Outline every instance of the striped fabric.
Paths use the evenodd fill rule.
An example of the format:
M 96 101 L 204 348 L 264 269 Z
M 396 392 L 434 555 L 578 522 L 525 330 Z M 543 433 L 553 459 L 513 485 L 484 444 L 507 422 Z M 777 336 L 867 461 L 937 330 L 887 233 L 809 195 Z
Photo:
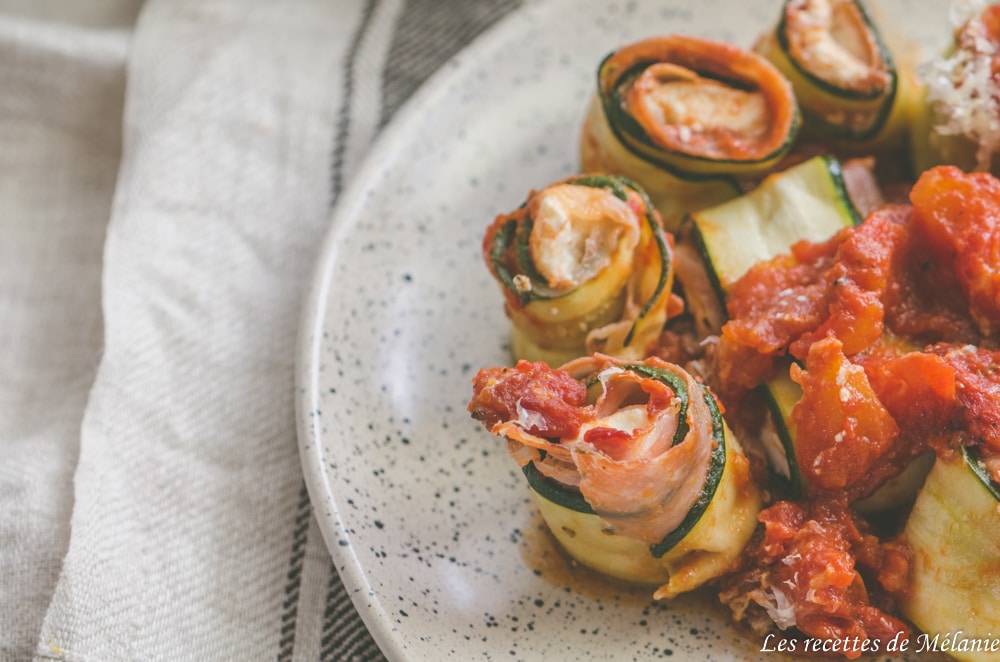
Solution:
M 332 206 L 358 169 L 371 143 L 418 86 L 451 56 L 520 3 L 516 0 L 89 0 L 77 2 L 0 0 L 0 218 L 5 226 L 0 255 L 0 509 L 0 660 L 116 661 L 121 660 L 384 660 L 353 605 L 325 546 L 302 477 L 295 434 L 294 361 L 300 308 Z
M 344 66 L 344 93 L 338 117 L 338 131 L 333 163 L 332 186 L 335 195 L 341 191 L 351 170 L 357 167 L 357 159 L 349 149 L 351 134 L 367 145 L 409 97 L 434 71 L 488 27 L 518 6 L 519 0 L 495 0 L 480 2 L 425 0 L 393 1 L 366 0 L 362 18 L 357 25 Z M 335 568 L 329 567 L 326 582 L 319 584 L 324 590 L 319 659 L 325 662 L 384 660 L 383 656 L 353 607 Z M 309 518 L 309 529 L 296 534 L 289 563 L 288 593 L 300 600 L 303 589 L 300 575 L 307 562 L 299 550 L 309 541 L 322 541 L 315 519 Z M 373 90 L 357 83 L 365 73 L 365 60 L 383 58 L 380 88 Z M 312 653 L 300 657 L 291 641 L 279 654 L 279 659 L 314 659 Z M 380 33 L 387 28 L 380 21 L 388 22 L 391 35 L 389 41 L 369 39 L 371 34 Z M 299 517 L 305 519 L 311 508 L 305 497 L 300 503 Z M 364 48 L 383 48 L 384 54 L 364 53 Z M 382 109 L 378 114 L 368 114 L 374 103 Z M 290 621 L 295 621 L 295 606 L 286 615 Z M 316 564 L 326 564 L 326 558 L 319 552 Z M 378 100 L 358 98 L 375 94 Z

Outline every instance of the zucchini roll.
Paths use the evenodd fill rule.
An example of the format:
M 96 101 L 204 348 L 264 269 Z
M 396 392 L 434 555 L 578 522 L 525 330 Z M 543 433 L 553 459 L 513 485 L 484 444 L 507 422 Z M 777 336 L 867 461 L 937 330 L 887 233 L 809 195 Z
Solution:
M 773 63 L 791 82 L 803 116 L 803 136 L 826 145 L 841 153 L 856 154 L 901 147 L 907 131 L 913 104 L 910 74 L 900 71 L 864 4 L 859 0 L 786 0 L 776 27 L 758 40 L 757 51 Z
M 469 411 L 494 434 L 506 438 L 511 455 L 524 472 L 540 510 L 554 536 L 574 559 L 599 572 L 628 582 L 659 586 L 653 597 L 670 598 L 715 579 L 731 568 L 755 529 L 762 500 L 750 476 L 749 462 L 723 420 L 718 404 L 709 390 L 683 369 L 653 357 L 636 364 L 597 354 L 574 361 L 559 369 L 521 360 L 515 367 L 482 369 L 475 379 Z
M 925 647 L 936 641 L 940 651 L 940 637 L 948 638 L 948 654 L 959 660 L 996 660 L 997 634 L 1000 630 L 1000 575 L 997 571 L 1000 540 L 1000 489 L 969 449 L 962 450 L 937 459 L 914 505 L 903 532 L 903 540 L 913 550 L 912 579 L 909 588 L 900 595 L 900 612 L 926 633 Z
M 681 305 L 673 297 L 672 239 L 663 230 L 660 217 L 641 188 L 622 177 L 589 175 L 569 178 L 531 193 L 525 203 L 513 213 L 499 215 L 485 233 L 482 255 L 505 295 L 505 311 L 512 322 L 511 345 L 514 358 L 546 362 L 554 366 L 596 351 L 631 359 L 642 359 L 655 343 L 673 305 Z
M 914 166 L 917 173 L 939 164 L 956 165 L 966 171 L 990 171 L 1000 177 L 1000 60 L 1000 4 L 991 4 L 968 17 L 954 16 L 959 23 L 952 46 L 947 52 L 922 66 L 918 71 L 926 86 L 926 95 L 914 119 L 911 142 Z
M 643 185 L 662 214 L 667 228 L 674 232 L 684 213 L 736 197 L 741 190 L 736 177 L 758 176 L 778 163 L 790 150 L 799 127 L 799 113 L 789 82 L 764 58 L 732 45 L 688 36 L 672 35 L 641 40 L 608 55 L 598 69 L 597 91 L 584 122 L 581 141 L 582 169 L 622 173 Z

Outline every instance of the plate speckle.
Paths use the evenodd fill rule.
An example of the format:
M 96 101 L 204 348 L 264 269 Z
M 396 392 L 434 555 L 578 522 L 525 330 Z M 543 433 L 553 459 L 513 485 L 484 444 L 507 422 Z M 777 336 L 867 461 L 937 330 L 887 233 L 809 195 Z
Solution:
M 500 292 L 483 265 L 480 243 L 488 222 L 522 203 L 528 192 L 577 171 L 577 137 L 601 58 L 616 47 L 644 36 L 677 32 L 730 40 L 747 47 L 780 9 L 777 0 L 663 0 L 655 3 L 562 1 L 527 7 L 504 21 L 437 74 L 390 126 L 336 209 L 308 297 L 300 340 L 298 405 L 301 455 L 309 491 L 330 552 L 360 613 L 389 660 L 744 660 L 768 657 L 738 632 L 711 595 L 686 596 L 669 603 L 652 603 L 648 590 L 627 587 L 593 576 L 569 563 L 545 531 L 503 443 L 491 436 L 465 412 L 473 376 L 480 367 L 510 363 Z M 882 0 L 876 9 L 899 33 L 933 51 L 948 40 L 945 2 Z

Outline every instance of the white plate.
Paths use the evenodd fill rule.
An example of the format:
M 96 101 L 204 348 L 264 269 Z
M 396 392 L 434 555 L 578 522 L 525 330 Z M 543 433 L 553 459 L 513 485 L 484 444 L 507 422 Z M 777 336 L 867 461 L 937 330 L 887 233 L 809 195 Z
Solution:
M 769 658 L 729 623 L 728 615 L 709 595 L 653 604 L 648 591 L 627 589 L 574 570 L 552 546 L 528 498 L 526 485 L 504 447 L 466 414 L 471 379 L 479 367 L 508 363 L 507 326 L 497 285 L 490 279 L 479 249 L 483 232 L 495 215 L 515 209 L 532 189 L 573 173 L 577 167 L 577 135 L 599 61 L 614 48 L 641 37 L 672 32 L 701 35 L 749 46 L 759 31 L 777 19 L 778 0 L 660 0 L 648 3 L 569 0 L 525 7 L 496 27 L 433 78 L 384 134 L 336 210 L 307 301 L 299 353 L 299 444 L 309 490 L 329 549 L 363 619 L 390 660 L 520 660 L 647 659 L 670 655 L 683 661 Z M 884 0 L 874 7 L 883 26 L 933 50 L 949 39 L 944 2 Z

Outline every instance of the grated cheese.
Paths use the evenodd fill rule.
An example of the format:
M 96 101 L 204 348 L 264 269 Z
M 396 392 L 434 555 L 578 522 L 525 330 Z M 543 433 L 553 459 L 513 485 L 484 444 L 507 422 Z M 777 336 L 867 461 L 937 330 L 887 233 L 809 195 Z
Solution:
M 770 591 L 766 595 L 771 599 L 770 603 L 763 605 L 769 616 L 778 627 L 783 630 L 787 629 L 796 625 L 796 615 L 794 605 L 782 591 L 773 586 Z
M 521 428 L 527 431 L 534 429 L 541 430 L 546 430 L 546 418 L 536 411 L 530 410 L 522 406 L 522 400 L 520 397 L 516 403 L 516 411 L 518 416 L 517 421 Z
M 926 85 L 928 101 L 933 104 L 938 114 L 935 130 L 942 135 L 963 136 L 978 146 L 976 154 L 977 170 L 990 170 L 992 155 L 1000 151 L 1000 81 L 992 76 L 994 57 L 1000 57 L 998 46 L 989 39 L 986 28 L 979 16 L 988 3 L 983 0 L 958 0 L 951 5 L 950 19 L 955 27 L 960 30 L 957 47 L 952 55 L 933 58 L 918 69 L 918 74 Z

